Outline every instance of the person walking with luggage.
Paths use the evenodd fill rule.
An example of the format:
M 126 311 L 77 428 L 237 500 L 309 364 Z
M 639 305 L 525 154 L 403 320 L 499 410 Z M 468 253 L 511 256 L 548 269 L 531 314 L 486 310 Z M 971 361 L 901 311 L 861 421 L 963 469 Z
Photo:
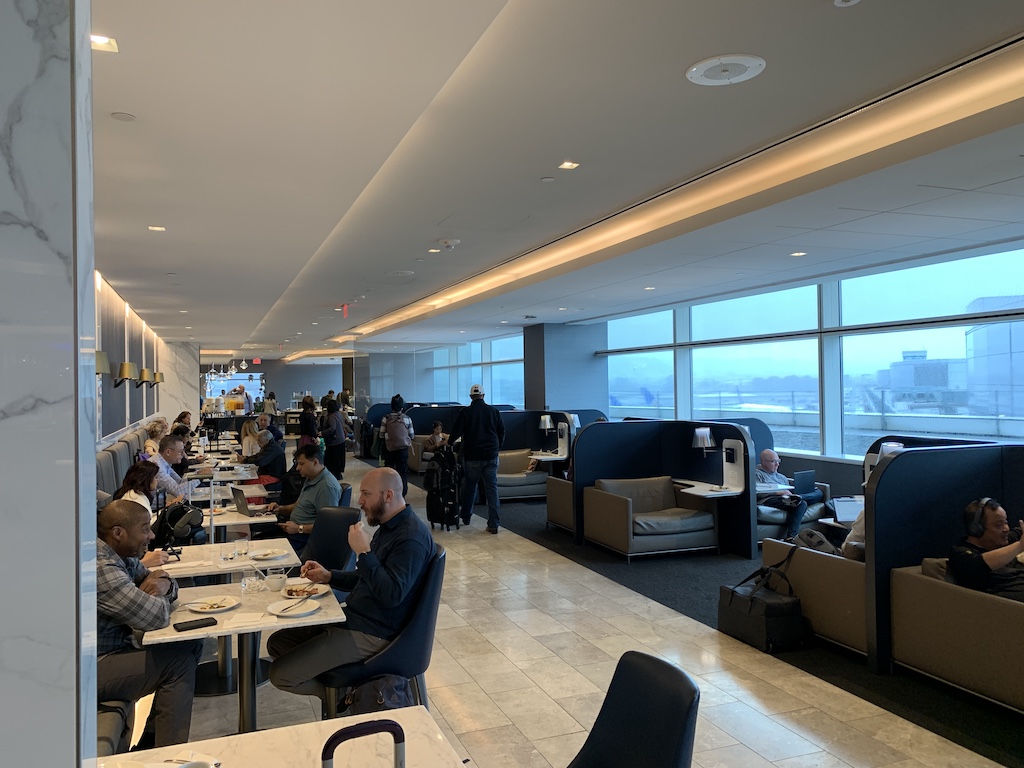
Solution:
M 499 520 L 499 502 L 497 490 L 497 475 L 498 453 L 505 437 L 505 430 L 499 411 L 484 402 L 485 393 L 481 385 L 475 383 L 470 390 L 471 404 L 459 412 L 449 437 L 449 444 L 453 445 L 461 438 L 462 442 L 460 452 L 465 470 L 461 513 L 463 524 L 470 525 L 477 487 L 483 480 L 488 510 L 487 532 L 497 535 Z
M 404 400 L 400 394 L 395 394 L 391 400 L 391 413 L 387 414 L 382 420 L 379 432 L 381 438 L 384 443 L 382 454 L 384 466 L 394 468 L 402 479 L 402 494 L 404 498 L 408 493 L 408 457 L 414 431 L 411 419 L 402 412 L 404 405 Z

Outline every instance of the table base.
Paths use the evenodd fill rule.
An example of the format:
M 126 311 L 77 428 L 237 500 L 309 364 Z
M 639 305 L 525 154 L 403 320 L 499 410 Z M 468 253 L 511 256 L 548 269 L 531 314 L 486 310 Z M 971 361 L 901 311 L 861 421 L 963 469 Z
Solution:
M 203 663 L 198 666 L 194 696 L 199 697 L 212 697 L 233 694 L 237 692 L 237 680 L 235 674 L 225 677 L 220 674 L 218 661 L 213 660 Z M 257 686 L 261 685 L 269 681 L 269 669 L 271 662 L 265 659 L 260 659 L 257 668 Z

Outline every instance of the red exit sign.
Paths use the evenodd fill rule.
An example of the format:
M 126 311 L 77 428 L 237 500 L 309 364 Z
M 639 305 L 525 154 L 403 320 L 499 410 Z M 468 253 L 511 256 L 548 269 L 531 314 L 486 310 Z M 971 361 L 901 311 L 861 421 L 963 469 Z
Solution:
M 252 358 L 252 363 L 256 365 L 262 364 L 261 363 L 261 358 Z

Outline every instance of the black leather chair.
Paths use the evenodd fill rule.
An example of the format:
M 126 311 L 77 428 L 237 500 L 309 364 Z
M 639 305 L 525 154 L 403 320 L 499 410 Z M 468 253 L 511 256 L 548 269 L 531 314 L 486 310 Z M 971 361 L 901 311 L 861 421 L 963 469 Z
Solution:
M 318 679 L 327 688 L 326 717 L 337 718 L 340 689 L 357 686 L 381 675 L 395 675 L 410 679 L 414 700 L 429 709 L 424 676 L 430 662 L 445 566 L 445 548 L 437 544 L 437 549 L 427 568 L 420 594 L 408 623 L 388 646 L 373 656 L 361 662 L 341 666 L 320 675 Z
M 351 501 L 353 492 L 351 484 L 346 482 L 340 482 L 341 492 L 338 507 L 352 507 Z
M 360 509 L 340 507 L 323 507 L 318 513 L 307 543 L 300 556 L 301 561 L 313 560 L 331 570 L 348 570 L 354 567 L 352 551 L 348 541 L 349 528 L 360 520 Z
M 593 727 L 581 750 L 567 768 L 603 768 L 631 765 L 653 768 L 690 768 L 692 756 L 699 699 L 699 688 L 685 672 L 667 662 L 639 652 L 629 651 L 620 658 L 606 696 Z

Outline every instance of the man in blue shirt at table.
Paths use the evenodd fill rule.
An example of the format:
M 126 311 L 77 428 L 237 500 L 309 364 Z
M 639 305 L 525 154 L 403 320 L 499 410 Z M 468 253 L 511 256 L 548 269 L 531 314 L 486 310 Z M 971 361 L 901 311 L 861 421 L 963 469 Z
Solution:
M 302 695 L 314 695 L 325 699 L 325 687 L 316 680 L 317 676 L 338 666 L 368 658 L 388 646 L 408 620 L 420 591 L 420 586 L 436 547 L 429 529 L 402 497 L 402 479 L 393 468 L 377 468 L 367 473 L 361 482 L 359 504 L 366 516 L 366 525 L 379 527 L 371 541 L 361 521 L 350 527 L 348 541 L 357 558 L 355 570 L 328 570 L 315 561 L 306 561 L 300 573 L 314 583 L 329 583 L 332 588 L 348 592 L 345 623 L 280 630 L 268 639 L 268 651 L 273 660 L 270 670 L 270 681 L 280 689 Z
M 276 513 L 281 521 L 278 525 L 284 532 L 295 551 L 300 554 L 308 542 L 309 536 L 315 524 L 317 514 L 320 508 L 338 506 L 341 491 L 339 481 L 324 467 L 323 454 L 318 444 L 310 444 L 299 446 L 295 453 L 297 469 L 304 479 L 303 486 L 295 503 L 287 505 L 269 504 L 267 510 Z
M 196 668 L 202 652 L 202 641 L 189 640 L 141 648 L 138 637 L 142 632 L 166 627 L 178 590 L 176 582 L 160 569 L 149 571 L 140 561 L 154 535 L 150 527 L 150 512 L 138 503 L 121 499 L 110 502 L 99 512 L 96 567 L 97 637 L 97 689 L 99 701 L 120 700 L 133 701 L 155 692 L 152 709 L 138 746 L 144 748 L 187 742 L 189 736 Z

